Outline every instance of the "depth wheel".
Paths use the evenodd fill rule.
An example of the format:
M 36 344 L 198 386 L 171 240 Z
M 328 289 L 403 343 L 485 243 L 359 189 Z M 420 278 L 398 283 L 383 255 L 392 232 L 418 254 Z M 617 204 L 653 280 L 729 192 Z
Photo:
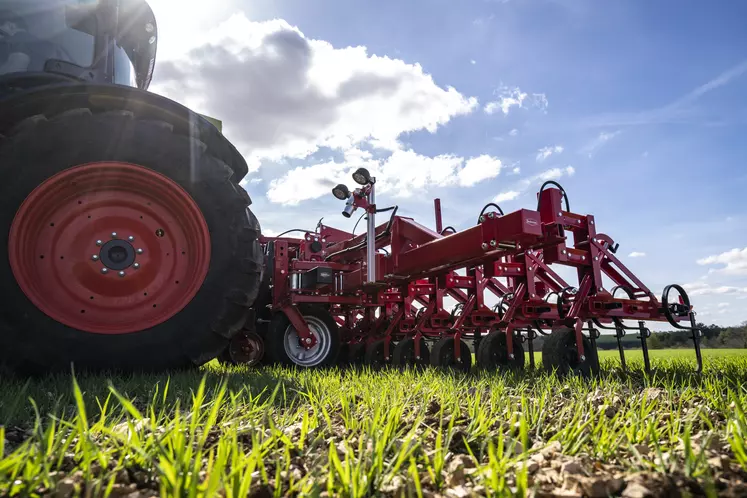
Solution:
M 159 371 L 201 365 L 217 357 L 244 325 L 259 290 L 262 263 L 259 222 L 249 210 L 250 196 L 232 179 L 233 171 L 214 156 L 204 143 L 178 132 L 168 123 L 139 120 L 129 110 L 95 114 L 81 107 L 51 118 L 40 116 L 25 120 L 15 133 L 0 142 L 0 293 L 3 297 L 0 328 L 0 362 L 22 372 L 39 373 L 76 370 L 133 371 Z
M 455 358 L 455 341 L 454 337 L 445 337 L 436 342 L 433 347 L 431 353 L 431 364 L 442 369 L 450 369 L 458 371 L 469 372 L 472 366 L 472 354 L 467 344 L 464 340 L 460 340 L 460 357 L 458 362 Z
M 549 336 L 544 338 L 542 353 L 542 359 L 543 367 L 548 371 L 554 371 L 560 375 L 576 374 L 586 378 L 599 373 L 597 357 L 597 353 L 592 347 L 591 342 L 585 335 L 582 342 L 585 355 L 585 361 L 581 362 L 578 358 L 575 331 L 572 327 L 553 330 Z
M 244 332 L 236 336 L 230 341 L 228 346 L 219 357 L 220 364 L 228 365 L 244 365 L 252 367 L 259 365 L 264 357 L 264 344 L 260 336 L 255 332 L 244 331 Z
M 523 370 L 525 365 L 525 354 L 522 343 L 518 337 L 514 335 L 512 343 L 514 359 L 508 357 L 506 334 L 503 330 L 497 330 L 490 333 L 482 339 L 478 348 L 476 356 L 478 366 L 487 370 Z
M 430 364 L 430 352 L 427 344 L 424 338 L 419 338 L 420 357 L 416 357 L 415 352 L 415 338 L 409 337 L 399 341 L 394 349 L 393 358 L 393 364 L 402 369 L 412 368 L 420 370 L 426 367 Z
M 392 361 L 391 352 L 395 346 L 390 342 L 390 358 L 385 357 L 385 339 L 381 339 L 369 343 L 366 347 L 364 361 L 365 365 L 370 367 L 373 369 L 380 369 L 390 365 Z
M 305 368 L 326 367 L 336 364 L 338 357 L 341 343 L 338 325 L 330 314 L 323 309 L 314 307 L 301 308 L 303 316 L 309 327 L 311 334 L 315 337 L 316 343 L 309 350 L 301 344 L 298 332 L 284 313 L 278 312 L 273 316 L 267 338 L 268 348 L 272 351 L 272 355 L 279 363 L 287 365 L 294 365 Z

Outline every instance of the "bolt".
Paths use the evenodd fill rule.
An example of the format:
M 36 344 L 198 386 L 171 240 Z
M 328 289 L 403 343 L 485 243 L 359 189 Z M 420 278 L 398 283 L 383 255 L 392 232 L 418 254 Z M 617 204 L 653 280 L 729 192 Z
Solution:
M 491 240 L 490 242 L 490 246 L 492 247 L 496 247 L 497 245 L 497 244 L 496 240 Z
M 92 254 L 92 260 L 94 261 L 98 261 L 99 257 L 99 256 L 94 254 L 93 256 Z
M 136 250 L 137 254 L 143 254 L 143 252 L 144 252 L 142 248 L 139 248 Z
M 101 271 L 102 274 L 104 274 L 108 273 L 108 268 L 102 268 Z
M 600 287 L 599 290 L 600 292 L 604 292 L 604 288 L 602 287 Z
M 562 212 L 558 212 L 558 216 L 562 216 Z
M 118 275 L 121 277 L 123 277 L 127 274 L 123 271 L 119 271 Z
M 584 362 L 586 361 L 586 357 L 583 355 L 581 355 L 580 359 L 583 363 Z
M 594 221 L 592 219 L 590 222 L 591 225 L 594 225 Z
M 563 256 L 564 255 L 568 254 L 567 253 L 567 252 L 564 248 L 562 251 Z
M 515 356 L 513 353 L 509 355 L 509 359 L 512 360 L 516 359 L 515 358 Z
M 101 246 L 103 244 L 102 240 L 97 240 L 96 243 L 97 246 Z
M 117 233 L 116 232 L 112 232 L 111 234 L 112 238 L 116 238 L 117 237 Z
M 312 339 L 310 338 L 306 338 L 305 341 L 307 344 L 311 344 L 312 343 Z
M 583 260 L 585 260 L 585 256 L 582 255 L 581 258 Z
M 140 268 L 140 264 L 138 263 L 134 263 L 133 266 L 133 268 L 137 270 L 138 269 Z
M 485 221 L 485 216 L 481 215 L 479 219 L 480 224 L 481 223 Z
M 135 237 L 133 236 L 129 236 L 128 239 L 131 243 L 132 242 L 135 240 Z
M 487 250 L 488 248 L 488 244 L 483 242 L 481 246 L 483 250 Z
M 599 261 L 597 260 L 600 258 L 596 257 L 594 259 L 595 261 Z
M 495 217 L 495 213 L 491 212 L 488 215 L 489 218 L 492 219 Z
M 421 357 L 420 356 L 416 356 L 416 360 L 419 360 L 417 361 L 421 360 Z

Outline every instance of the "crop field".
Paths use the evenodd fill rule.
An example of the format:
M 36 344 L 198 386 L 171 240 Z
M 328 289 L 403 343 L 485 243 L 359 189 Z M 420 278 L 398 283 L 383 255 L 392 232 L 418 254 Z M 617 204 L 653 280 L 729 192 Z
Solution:
M 616 351 L 601 352 L 602 375 L 597 379 L 559 378 L 542 372 L 453 374 L 439 371 L 302 370 L 274 367 L 260 369 L 226 368 L 214 362 L 200 370 L 163 376 L 145 375 L 112 378 L 73 376 L 28 380 L 0 379 L 0 496 L 222 496 L 226 497 L 319 496 L 371 496 L 456 497 L 479 496 L 596 497 L 747 496 L 747 416 L 747 350 L 706 350 L 704 374 L 694 375 L 693 350 L 651 351 L 654 374 L 643 374 L 640 353 L 628 352 L 630 373 L 621 373 Z

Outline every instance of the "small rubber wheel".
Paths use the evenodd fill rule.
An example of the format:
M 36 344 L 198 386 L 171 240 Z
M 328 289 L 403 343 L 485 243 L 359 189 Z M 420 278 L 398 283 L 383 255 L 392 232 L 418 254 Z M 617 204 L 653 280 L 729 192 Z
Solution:
M 255 332 L 246 331 L 234 337 L 229 343 L 228 347 L 223 351 L 219 357 L 220 363 L 226 365 L 244 365 L 252 367 L 259 365 L 263 358 L 265 350 L 263 339 Z
M 470 371 L 472 364 L 472 354 L 466 342 L 460 339 L 460 357 L 458 362 L 454 357 L 455 349 L 455 341 L 454 337 L 445 337 L 436 342 L 432 348 L 430 361 L 433 366 L 445 369 L 449 369 L 466 372 Z
M 271 350 L 273 359 L 281 364 L 294 365 L 305 368 L 326 367 L 336 364 L 340 348 L 339 327 L 333 318 L 326 310 L 315 307 L 309 307 L 301 310 L 311 332 L 317 341 L 315 345 L 308 349 L 302 346 L 297 332 L 285 314 L 281 312 L 276 313 L 271 320 L 267 338 L 267 348 Z
M 478 367 L 488 370 L 523 370 L 525 363 L 525 353 L 520 338 L 514 335 L 512 343 L 514 358 L 510 359 L 508 356 L 506 335 L 505 331 L 497 330 L 490 333 L 482 339 L 478 348 L 476 358 Z
M 385 339 L 381 339 L 369 343 L 366 347 L 364 360 L 364 364 L 374 369 L 378 369 L 383 368 L 391 364 L 392 360 L 391 355 L 389 358 L 385 357 Z M 395 346 L 390 342 L 390 356 L 392 350 Z
M 555 329 L 549 336 L 545 337 L 542 352 L 542 359 L 543 367 L 548 371 L 553 371 L 560 375 L 577 374 L 583 377 L 588 377 L 599 374 L 597 351 L 592 348 L 591 341 L 583 335 L 583 346 L 586 358 L 582 363 L 578 358 L 575 331 L 571 328 Z
M 427 344 L 424 338 L 419 337 L 420 356 L 416 358 L 415 351 L 415 338 L 409 337 L 399 341 L 394 349 L 393 356 L 393 364 L 398 366 L 401 369 L 414 368 L 418 370 L 424 368 L 430 364 L 430 352 Z

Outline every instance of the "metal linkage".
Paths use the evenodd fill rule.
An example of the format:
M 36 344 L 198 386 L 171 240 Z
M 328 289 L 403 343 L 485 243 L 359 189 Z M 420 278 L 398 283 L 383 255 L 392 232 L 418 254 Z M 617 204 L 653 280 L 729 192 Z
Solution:
M 360 208 L 367 218 L 367 231 L 360 236 L 320 224 L 300 237 L 264 237 L 271 298 L 268 305 L 274 314 L 283 315 L 294 328 L 301 348 L 317 349 L 325 336 L 342 343 L 343 362 L 415 366 L 429 364 L 466 370 L 472 365 L 472 350 L 483 368 L 524 368 L 524 343 L 529 343 L 530 367 L 534 367 L 534 340 L 544 335 L 543 361 L 544 367 L 587 374 L 600 370 L 596 344 L 600 330 L 615 330 L 623 370 L 627 368 L 622 341 L 625 333 L 624 319 L 637 320 L 647 370 L 651 370 L 646 339 L 651 335 L 645 321 L 665 321 L 677 328 L 691 329 L 699 368 L 701 372 L 700 332 L 695 329 L 694 312 L 683 288 L 669 285 L 660 300 L 616 257 L 617 245 L 608 235 L 597 232 L 594 216 L 571 213 L 566 192 L 554 181 L 541 186 L 537 208 L 505 213 L 495 203 L 484 206 L 475 225 L 458 231 L 451 227 L 443 228 L 441 201 L 434 201 L 436 231 L 397 214 L 398 207 L 380 208 L 376 205 L 375 179 L 362 167 L 352 175 L 360 187 L 352 191 L 342 184 L 333 189 L 334 196 L 347 203 L 342 214 L 349 218 Z M 302 310 L 310 308 L 329 314 L 329 321 L 339 328 L 340 334 L 314 334 L 309 328 Z M 577 282 L 565 282 L 553 268 L 556 264 L 576 268 Z M 387 222 L 377 225 L 375 215 L 391 211 Z M 676 290 L 680 296 L 679 304 L 670 304 L 669 291 Z M 613 283 L 613 289 L 605 289 L 604 277 Z

